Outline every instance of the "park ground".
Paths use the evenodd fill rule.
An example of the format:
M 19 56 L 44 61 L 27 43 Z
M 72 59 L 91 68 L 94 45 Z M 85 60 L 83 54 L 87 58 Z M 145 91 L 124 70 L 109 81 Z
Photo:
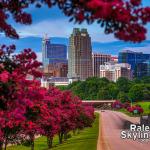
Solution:
M 80 134 L 73 135 L 71 132 L 71 136 L 73 136 L 70 138 L 62 144 L 58 144 L 58 139 L 57 135 L 54 139 L 53 146 L 54 147 L 50 150 L 96 150 L 97 144 L 98 135 L 99 131 L 99 115 L 100 114 L 96 113 L 96 118 L 92 128 L 87 128 L 79 133 Z M 45 137 L 41 137 L 37 139 L 36 138 L 35 145 L 35 150 L 48 150 L 47 145 L 47 141 Z M 25 146 L 20 145 L 18 146 L 14 146 L 8 147 L 8 150 L 29 150 L 32 148 Z
M 114 128 L 116 128 L 115 125 L 122 125 L 122 121 L 129 120 L 133 122 L 140 117 L 134 116 L 134 117 L 126 111 L 122 109 L 121 112 L 108 111 L 96 113 L 96 118 L 92 128 L 87 128 L 79 133 L 80 134 L 73 135 L 71 132 L 71 138 L 70 138 L 62 144 L 58 144 L 58 138 L 57 136 L 54 138 L 52 150 L 100 150 L 105 150 L 110 149 L 111 146 L 115 150 L 115 145 L 110 142 L 116 138 L 115 142 L 120 144 L 124 144 L 124 141 L 120 140 L 119 135 L 120 131 L 112 130 L 114 131 L 107 131 Z M 47 142 L 45 137 L 41 137 L 35 140 L 35 150 L 48 150 L 47 146 Z M 134 105 L 137 104 L 141 105 L 144 110 L 144 115 L 148 114 L 150 113 L 150 109 L 149 108 L 150 102 L 137 102 L 139 103 L 134 103 Z M 14 146 L 8 147 L 8 150 L 30 150 L 30 147 L 20 145 L 18 146 Z M 132 143 L 134 146 L 132 150 L 136 147 L 137 148 L 138 147 L 138 143 Z M 106 135 L 103 135 L 103 131 L 105 131 Z M 132 142 L 128 140 L 129 144 Z M 124 145 L 125 150 L 126 149 L 126 145 Z M 100 123 L 99 125 L 99 121 L 100 119 Z M 114 135 L 111 134 L 115 133 L 114 134 Z M 147 150 L 146 147 L 145 150 Z

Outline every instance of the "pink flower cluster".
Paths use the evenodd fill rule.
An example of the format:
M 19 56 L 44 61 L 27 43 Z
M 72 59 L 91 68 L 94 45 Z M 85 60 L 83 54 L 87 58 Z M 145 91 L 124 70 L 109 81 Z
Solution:
M 119 109 L 123 108 L 123 104 L 118 100 L 117 100 L 112 104 L 112 108 L 117 109 Z
M 143 108 L 141 106 L 137 105 L 130 107 L 127 108 L 127 109 L 130 113 L 137 114 L 142 114 L 143 112 Z
M 127 110 L 129 112 L 133 114 L 142 114 L 144 112 L 143 108 L 139 105 L 131 106 L 131 104 L 127 102 L 125 103 L 121 103 L 120 101 L 116 101 L 112 104 L 112 108 L 115 109 L 119 109 L 123 108 Z

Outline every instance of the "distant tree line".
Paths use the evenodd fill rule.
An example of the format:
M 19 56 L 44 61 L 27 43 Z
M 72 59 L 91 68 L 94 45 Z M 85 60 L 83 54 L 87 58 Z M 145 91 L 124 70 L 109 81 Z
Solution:
M 60 86 L 58 87 L 62 90 L 71 90 L 74 94 L 78 96 L 83 100 L 104 100 L 117 99 L 121 101 L 122 102 L 133 101 L 133 102 L 145 100 L 150 100 L 150 77 L 144 77 L 140 79 L 128 80 L 127 78 L 121 77 L 115 82 L 109 81 L 108 79 L 104 78 L 90 77 L 92 78 L 89 78 L 85 81 L 78 81 L 68 85 L 69 86 Z

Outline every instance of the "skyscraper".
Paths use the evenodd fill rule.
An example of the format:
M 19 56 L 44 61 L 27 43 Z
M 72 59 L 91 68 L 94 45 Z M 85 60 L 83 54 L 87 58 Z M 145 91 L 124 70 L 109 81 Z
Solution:
M 49 37 L 45 36 L 42 41 L 42 61 L 44 66 L 51 64 L 60 63 L 67 63 L 67 49 L 66 45 L 60 44 L 52 44 L 48 38 Z
M 138 77 L 150 76 L 150 59 L 142 63 L 138 63 L 136 66 L 136 70 L 135 71 Z
M 100 65 L 104 65 L 104 63 L 110 61 L 111 59 L 111 55 L 104 54 L 98 53 L 92 53 L 92 57 L 93 71 L 93 76 L 98 77 L 100 77 L 100 70 L 99 72 L 100 68 Z
M 142 62 L 143 63 L 146 61 L 150 60 L 150 54 L 144 54 L 141 52 L 135 52 L 127 50 L 125 51 L 123 51 L 119 53 L 119 63 L 127 63 L 131 65 L 131 70 L 132 68 L 135 77 L 140 77 L 144 76 L 145 73 L 141 71 L 144 71 L 144 67 L 143 69 L 139 69 L 143 66 Z
M 87 31 L 87 29 L 82 29 L 74 28 L 72 33 L 69 39 L 68 59 L 68 77 L 71 78 L 77 78 L 81 80 L 85 80 L 87 78 L 92 76 L 92 52 L 91 39 Z

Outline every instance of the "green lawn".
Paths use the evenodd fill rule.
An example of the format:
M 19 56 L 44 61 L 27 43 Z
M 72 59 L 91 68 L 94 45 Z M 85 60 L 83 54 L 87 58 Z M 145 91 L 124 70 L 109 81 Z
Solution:
M 144 114 L 150 114 L 150 102 L 139 102 L 135 104 L 139 104 L 144 110 Z
M 149 110 L 150 102 L 136 102 L 138 103 L 133 103 L 133 105 L 139 104 L 144 110 L 143 114 L 141 115 L 146 115 L 150 114 L 150 108 Z M 125 109 L 119 109 L 121 110 L 117 110 L 124 113 L 130 116 L 140 116 L 138 115 L 134 115 L 130 113 Z
M 98 135 L 99 131 L 99 114 L 96 114 L 96 119 L 94 123 L 92 128 L 87 128 L 74 136 L 72 134 L 72 137 L 67 140 L 67 141 L 60 145 L 59 143 L 58 145 L 58 137 L 55 137 L 54 140 L 53 146 L 52 150 L 96 150 L 97 144 Z M 46 150 L 48 149 L 46 143 L 46 139 L 45 137 L 41 137 L 37 139 L 36 138 L 35 145 L 35 150 Z M 30 147 L 26 147 L 21 145 L 20 146 L 16 146 L 8 147 L 8 150 L 30 150 Z

